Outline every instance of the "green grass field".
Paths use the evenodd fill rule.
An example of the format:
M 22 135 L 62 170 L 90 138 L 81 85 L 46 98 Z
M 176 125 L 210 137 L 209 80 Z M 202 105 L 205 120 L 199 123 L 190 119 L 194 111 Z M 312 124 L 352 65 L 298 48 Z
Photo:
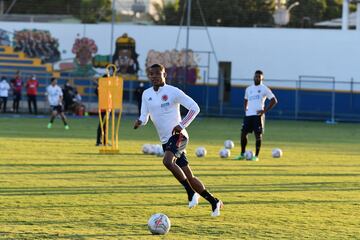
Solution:
M 151 124 L 136 131 L 132 129 L 133 118 L 122 119 L 120 134 L 120 155 L 100 155 L 95 145 L 97 119 L 70 119 L 70 131 L 65 131 L 60 121 L 56 120 L 53 129 L 46 129 L 47 119 L 13 118 L 0 118 L 0 239 L 360 239 L 360 125 L 341 123 L 334 125 L 327 125 L 321 122 L 268 121 L 259 162 L 239 161 L 218 158 L 218 153 L 225 139 L 232 139 L 236 145 L 231 154 L 237 155 L 240 150 L 239 137 L 242 119 L 198 119 L 189 127 L 190 141 L 187 151 L 194 172 L 216 196 L 222 199 L 225 205 L 221 216 L 217 218 L 210 217 L 210 205 L 202 198 L 199 206 L 191 210 L 187 209 L 187 198 L 184 190 L 162 164 L 162 158 L 141 154 L 142 143 L 158 143 L 158 137 Z M 147 219 L 157 211 L 168 215 L 172 224 L 170 232 L 164 236 L 152 236 L 147 229 Z M 194 153 L 197 146 L 205 146 L 209 152 L 206 158 L 195 158 Z M 280 147 L 285 155 L 279 159 L 272 159 L 271 148 Z M 249 147 L 254 150 L 254 136 L 249 137 Z

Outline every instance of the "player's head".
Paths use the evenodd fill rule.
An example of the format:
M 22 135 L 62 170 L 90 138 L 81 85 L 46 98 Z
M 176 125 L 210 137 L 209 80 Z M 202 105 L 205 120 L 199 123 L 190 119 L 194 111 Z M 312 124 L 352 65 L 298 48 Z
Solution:
M 261 83 L 264 77 L 263 74 L 264 73 L 260 70 L 256 70 L 254 76 L 254 84 L 257 85 L 261 84 Z
M 164 85 L 166 76 L 165 68 L 163 65 L 159 64 L 152 64 L 147 70 L 147 75 L 151 82 L 152 82 L 153 86 L 158 86 L 156 87 L 162 86 Z
M 51 85 L 55 86 L 57 83 L 57 79 L 54 77 L 53 76 L 50 80 Z

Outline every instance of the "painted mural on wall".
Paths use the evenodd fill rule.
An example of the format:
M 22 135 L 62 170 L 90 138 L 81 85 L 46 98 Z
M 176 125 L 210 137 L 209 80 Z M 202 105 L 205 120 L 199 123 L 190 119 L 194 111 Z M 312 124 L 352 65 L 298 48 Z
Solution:
M 93 75 L 95 72 L 92 65 L 93 54 L 97 53 L 98 49 L 98 48 L 94 40 L 86 37 L 82 37 L 84 38 L 76 38 L 72 48 L 72 53 L 76 54 L 75 55 L 74 64 L 75 71 L 75 75 L 79 75 L 84 76 Z
M 162 52 L 153 50 L 150 50 L 147 55 L 146 62 L 146 69 L 153 64 L 158 63 L 162 63 L 166 69 L 167 73 L 167 81 L 172 84 L 179 84 L 183 83 L 186 78 L 188 84 L 194 84 L 198 78 L 198 72 L 199 72 L 198 68 L 199 56 L 191 50 L 187 51 L 187 60 L 186 57 L 186 51 L 184 50 L 179 51 L 174 49 L 174 50 Z M 186 60 L 188 68 L 186 72 L 185 65 Z
M 34 58 L 40 58 L 43 63 L 52 63 L 60 60 L 60 55 L 58 39 L 53 38 L 50 32 L 45 30 L 33 29 L 24 29 L 19 31 L 15 31 L 14 35 L 13 46 L 16 51 L 21 51 L 25 53 L 27 57 Z
M 11 44 L 10 38 L 8 32 L 2 29 L 0 29 L 0 46 L 10 46 Z
M 139 70 L 138 55 L 136 52 L 136 42 L 133 38 L 128 36 L 126 32 L 124 34 L 116 39 L 115 50 L 113 56 L 105 55 L 96 55 L 93 60 L 93 66 L 96 67 L 103 68 L 110 63 L 116 64 L 118 70 L 118 74 L 122 74 L 137 75 Z
M 138 55 L 135 50 L 136 44 L 135 40 L 131 37 L 128 36 L 126 32 L 124 34 L 116 39 L 116 47 L 115 52 L 112 59 L 113 64 L 117 65 L 118 71 L 119 73 L 124 74 L 137 74 L 138 70 L 139 70 L 139 66 L 137 58 L 138 58 Z

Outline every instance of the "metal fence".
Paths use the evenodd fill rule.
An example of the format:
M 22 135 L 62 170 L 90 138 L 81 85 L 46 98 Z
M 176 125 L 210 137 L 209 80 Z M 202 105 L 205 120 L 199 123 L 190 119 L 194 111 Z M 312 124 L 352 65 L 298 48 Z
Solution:
M 306 76 L 304 75 L 295 80 L 266 79 L 263 83 L 271 88 L 278 99 L 279 103 L 274 109 L 267 114 L 269 118 L 298 120 L 303 119 L 328 121 L 328 123 L 334 123 L 337 121 L 351 121 L 360 122 L 360 82 L 352 80 L 348 81 L 336 81 L 334 77 L 316 76 Z M 253 79 L 231 79 L 231 87 L 228 100 L 226 101 L 220 97 L 219 89 L 216 78 L 209 78 L 206 84 L 197 84 L 193 85 L 189 84 L 184 87 L 184 91 L 196 100 L 201 108 L 201 114 L 205 116 L 228 117 L 241 117 L 244 115 L 243 104 L 244 93 L 247 86 L 253 83 Z M 94 77 L 82 77 L 62 74 L 58 79 L 58 85 L 62 88 L 68 79 L 70 84 L 77 89 L 82 97 L 82 102 L 85 106 L 88 113 L 97 113 L 97 98 L 95 94 L 95 90 Z M 140 82 L 145 83 L 145 88 L 151 86 L 145 76 L 140 76 L 133 80 L 124 81 L 124 113 L 131 114 L 138 114 L 137 103 L 134 93 Z M 38 98 L 38 106 L 39 112 L 47 113 L 49 109 L 44 93 L 45 93 L 46 86 L 50 84 L 51 75 L 35 72 L 27 72 L 20 75 L 24 82 L 33 74 L 35 74 L 40 83 Z M 20 113 L 28 113 L 27 107 L 26 92 L 23 88 L 22 95 L 22 100 L 20 104 Z M 12 70 L 0 69 L 0 76 L 6 76 L 9 80 L 13 78 L 16 73 Z M 8 112 L 11 112 L 13 95 L 10 91 L 8 102 Z

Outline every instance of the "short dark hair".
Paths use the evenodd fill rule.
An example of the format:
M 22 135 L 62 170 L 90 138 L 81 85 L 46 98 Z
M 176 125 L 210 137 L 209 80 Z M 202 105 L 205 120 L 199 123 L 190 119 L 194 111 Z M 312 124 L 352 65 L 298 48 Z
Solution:
M 55 81 L 57 79 L 54 77 L 53 76 L 50 80 L 51 83 Z
M 257 70 L 256 69 L 255 74 L 259 74 L 263 75 L 263 72 L 261 70 Z
M 161 64 L 156 63 L 156 64 L 151 65 L 149 68 L 150 69 L 155 68 L 159 68 L 162 70 L 160 71 L 165 71 L 165 67 Z

